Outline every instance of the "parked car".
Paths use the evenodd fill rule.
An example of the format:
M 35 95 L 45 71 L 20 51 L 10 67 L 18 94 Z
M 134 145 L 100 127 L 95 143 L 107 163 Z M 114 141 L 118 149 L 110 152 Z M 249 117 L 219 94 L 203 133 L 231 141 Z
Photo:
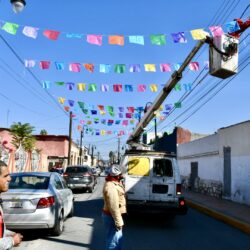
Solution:
M 63 175 L 64 171 L 63 172 L 63 168 L 62 168 L 55 167 L 51 168 L 50 172 L 56 172 L 60 174 L 61 175 Z
M 64 220 L 68 217 L 73 216 L 74 206 L 74 199 L 72 191 L 67 186 L 63 178 L 58 173 L 52 172 L 26 172 L 22 173 L 17 173 L 11 174 L 11 181 L 9 185 L 9 190 L 5 193 L 1 194 L 3 201 L 3 208 L 5 216 L 5 222 L 8 229 L 38 229 L 45 228 L 50 229 L 52 234 L 58 236 L 63 232 Z
M 95 184 L 96 184 L 96 178 L 94 175 L 92 170 L 89 166 L 85 165 L 75 165 L 71 166 L 68 166 L 65 171 L 63 175 L 68 187 L 73 190 L 74 189 L 82 189 L 90 191 L 88 192 L 93 192 Z

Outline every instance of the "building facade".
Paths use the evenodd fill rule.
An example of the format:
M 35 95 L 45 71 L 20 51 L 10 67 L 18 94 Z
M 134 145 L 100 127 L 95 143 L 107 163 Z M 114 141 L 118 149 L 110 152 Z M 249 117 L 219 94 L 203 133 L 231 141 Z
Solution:
M 177 152 L 177 159 L 179 164 L 184 186 L 193 190 L 199 192 L 209 195 L 227 199 L 244 204 L 250 205 L 250 125 L 250 121 L 246 121 L 244 122 L 220 129 L 215 134 L 182 144 L 178 145 Z

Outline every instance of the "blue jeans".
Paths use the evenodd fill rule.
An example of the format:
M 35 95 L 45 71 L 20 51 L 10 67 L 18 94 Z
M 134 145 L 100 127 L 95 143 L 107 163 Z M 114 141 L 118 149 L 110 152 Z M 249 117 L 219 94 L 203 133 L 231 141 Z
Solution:
M 112 216 L 102 213 L 102 218 L 104 222 L 106 229 L 106 250 L 121 250 L 122 248 L 122 238 L 123 240 L 122 230 L 117 231 L 116 228 L 114 220 L 112 217 Z

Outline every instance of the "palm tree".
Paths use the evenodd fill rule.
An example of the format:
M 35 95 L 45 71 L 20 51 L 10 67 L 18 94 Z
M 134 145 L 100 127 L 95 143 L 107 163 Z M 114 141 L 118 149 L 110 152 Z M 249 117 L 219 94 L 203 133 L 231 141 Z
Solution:
M 40 135 L 48 135 L 48 134 L 47 130 L 43 129 L 40 131 Z
M 13 146 L 17 149 L 22 145 L 25 150 L 26 151 L 30 151 L 34 148 L 36 140 L 34 136 L 32 134 L 35 128 L 28 123 L 25 123 L 23 124 L 19 122 L 11 125 L 10 129 L 10 133 L 13 137 L 11 142 Z

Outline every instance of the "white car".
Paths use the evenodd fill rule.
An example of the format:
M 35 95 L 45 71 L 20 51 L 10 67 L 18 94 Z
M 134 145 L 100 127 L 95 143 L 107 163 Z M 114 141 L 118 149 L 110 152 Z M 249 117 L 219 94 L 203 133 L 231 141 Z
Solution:
M 74 204 L 74 199 L 72 191 L 67 186 L 63 178 L 58 173 L 52 172 L 25 172 L 23 173 L 17 173 L 11 174 L 11 180 L 8 191 L 1 194 L 3 201 L 3 207 L 5 218 L 5 222 L 8 229 L 38 229 L 45 228 L 50 229 L 52 234 L 58 236 L 63 232 L 64 220 L 68 217 L 73 216 Z

